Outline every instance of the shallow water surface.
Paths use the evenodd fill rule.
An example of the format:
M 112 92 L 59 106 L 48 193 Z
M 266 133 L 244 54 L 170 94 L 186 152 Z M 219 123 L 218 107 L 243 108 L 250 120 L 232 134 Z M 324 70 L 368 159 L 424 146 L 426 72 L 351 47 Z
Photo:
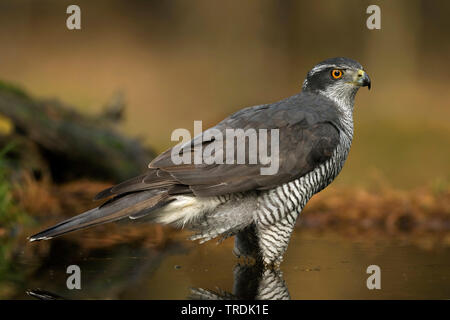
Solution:
M 321 234 L 313 233 L 300 228 L 295 231 L 280 271 L 263 271 L 247 266 L 243 260 L 237 260 L 232 254 L 233 239 L 228 239 L 218 246 L 213 242 L 200 245 L 185 241 L 171 241 L 162 248 L 156 248 L 134 243 L 125 243 L 111 248 L 86 251 L 62 238 L 55 240 L 49 255 L 42 261 L 19 257 L 16 268 L 35 269 L 26 275 L 24 280 L 13 284 L 15 293 L 11 298 L 31 298 L 25 291 L 38 289 L 68 299 L 170 299 L 203 298 L 275 298 L 279 297 L 297 299 L 446 299 L 450 299 L 450 249 L 446 247 L 427 250 L 406 243 L 384 240 L 356 240 L 325 232 Z M 81 290 L 70 290 L 66 288 L 67 266 L 77 264 L 81 270 Z M 378 265 L 381 269 L 381 290 L 369 290 L 365 283 L 370 275 L 365 272 L 369 265 Z

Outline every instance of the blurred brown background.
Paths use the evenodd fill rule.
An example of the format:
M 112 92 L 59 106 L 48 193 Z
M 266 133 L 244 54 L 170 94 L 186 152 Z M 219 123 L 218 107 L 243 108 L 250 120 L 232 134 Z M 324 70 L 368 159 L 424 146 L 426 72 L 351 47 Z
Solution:
M 37 97 L 55 97 L 79 107 L 84 113 L 97 113 L 116 90 L 123 91 L 127 100 L 126 120 L 122 129 L 128 134 L 143 136 L 148 144 L 161 151 L 172 145 L 170 134 L 174 129 L 182 127 L 193 130 L 193 120 L 203 120 L 204 127 L 213 125 L 231 113 L 246 106 L 276 101 L 298 92 L 307 71 L 319 61 L 334 56 L 346 56 L 359 61 L 372 77 L 373 90 L 363 90 L 358 94 L 355 111 L 355 138 L 348 162 L 336 183 L 366 185 L 380 179 L 396 188 L 448 184 L 450 156 L 449 100 L 449 70 L 450 1 L 337 1 L 331 0 L 309 1 L 212 1 L 208 0 L 134 1 L 76 1 L 82 12 L 82 30 L 69 31 L 66 27 L 66 9 L 73 1 L 24 1 L 2 0 L 0 4 L 0 78 L 16 83 Z M 381 8 L 381 30 L 367 30 L 366 25 L 368 4 L 378 4 Z

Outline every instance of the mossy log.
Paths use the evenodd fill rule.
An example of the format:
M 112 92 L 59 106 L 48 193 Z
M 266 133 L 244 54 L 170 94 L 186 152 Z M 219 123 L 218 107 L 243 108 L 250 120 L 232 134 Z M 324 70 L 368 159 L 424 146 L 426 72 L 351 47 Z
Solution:
M 23 148 L 26 150 L 16 150 L 23 160 L 32 162 L 37 158 L 42 164 L 42 159 L 46 162 L 54 182 L 61 182 L 83 177 L 106 180 L 113 182 L 129 178 L 142 172 L 154 156 L 154 152 L 150 148 L 144 147 L 140 140 L 127 137 L 119 133 L 115 128 L 114 122 L 120 121 L 124 106 L 120 97 L 116 98 L 106 109 L 104 113 L 97 116 L 88 116 L 80 113 L 56 100 L 44 100 L 33 98 L 21 89 L 4 82 L 0 82 L 0 114 L 7 118 L 12 124 L 13 128 L 7 137 L 0 138 L 0 143 L 3 144 L 11 140 L 17 144 L 19 149 Z

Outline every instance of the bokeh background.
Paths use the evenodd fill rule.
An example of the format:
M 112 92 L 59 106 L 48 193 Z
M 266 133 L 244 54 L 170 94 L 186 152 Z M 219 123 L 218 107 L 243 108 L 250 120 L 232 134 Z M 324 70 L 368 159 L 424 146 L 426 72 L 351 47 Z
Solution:
M 123 92 L 126 101 L 125 118 L 119 129 L 123 134 L 141 137 L 146 145 L 159 152 L 173 145 L 169 137 L 175 128 L 193 129 L 193 120 L 202 120 L 205 127 L 214 125 L 229 114 L 247 106 L 277 101 L 298 92 L 308 70 L 321 60 L 336 56 L 345 56 L 360 61 L 372 79 L 372 91 L 360 90 L 356 98 L 355 115 L 355 137 L 347 163 L 330 190 L 324 190 L 322 197 L 334 197 L 334 202 L 324 207 L 319 202 L 313 209 L 317 211 L 340 209 L 355 204 L 374 208 L 388 217 L 399 206 L 402 212 L 415 212 L 416 208 L 439 206 L 438 212 L 446 217 L 437 222 L 440 229 L 448 228 L 450 161 L 450 89 L 449 57 L 450 53 L 450 1 L 402 1 L 320 0 L 316 1 L 274 0 L 242 1 L 179 0 L 161 1 L 79 0 L 82 30 L 71 31 L 66 28 L 66 9 L 73 1 L 1 0 L 0 7 L 0 79 L 15 83 L 36 98 L 56 98 L 84 114 L 96 115 L 115 92 Z M 366 26 L 366 7 L 377 3 L 381 8 L 381 30 L 368 30 Z M 371 195 L 370 189 L 380 185 L 390 190 L 389 195 Z M 358 190 L 345 193 L 348 201 L 342 204 L 342 195 L 333 195 L 333 189 Z M 356 297 L 337 292 L 331 295 L 318 292 L 316 297 Z M 444 266 L 449 267 L 449 252 L 442 253 Z M 6 297 L 17 297 L 17 292 L 8 287 Z

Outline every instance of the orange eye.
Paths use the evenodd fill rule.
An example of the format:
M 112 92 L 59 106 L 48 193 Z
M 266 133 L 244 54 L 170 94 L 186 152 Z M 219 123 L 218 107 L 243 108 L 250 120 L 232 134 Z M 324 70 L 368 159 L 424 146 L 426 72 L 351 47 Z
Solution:
M 331 73 L 331 74 L 334 79 L 338 79 L 342 77 L 343 73 L 342 71 L 337 69 L 333 69 Z

